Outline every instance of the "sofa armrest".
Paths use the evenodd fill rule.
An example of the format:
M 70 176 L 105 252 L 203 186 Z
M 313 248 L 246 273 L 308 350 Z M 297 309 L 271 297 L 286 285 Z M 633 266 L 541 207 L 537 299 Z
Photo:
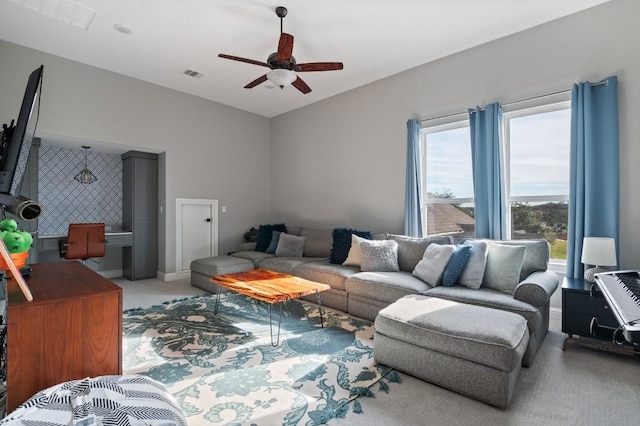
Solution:
M 519 283 L 514 292 L 514 299 L 528 303 L 537 308 L 543 306 L 549 301 L 551 296 L 557 288 L 559 281 L 557 274 L 549 270 L 541 272 L 532 272 L 529 276 Z

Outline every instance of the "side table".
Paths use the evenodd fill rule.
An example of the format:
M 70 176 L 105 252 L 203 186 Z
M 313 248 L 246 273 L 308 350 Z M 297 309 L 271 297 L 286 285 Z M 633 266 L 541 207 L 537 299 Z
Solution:
M 638 350 L 631 345 L 619 345 L 612 342 L 613 331 L 617 328 L 618 324 L 606 300 L 595 284 L 589 282 L 581 278 L 564 278 L 562 285 L 562 332 L 569 334 L 563 345 L 564 352 L 569 341 L 574 341 L 581 344 L 605 350 L 628 353 L 638 355 Z M 592 324 L 599 324 L 601 330 L 605 329 L 605 333 L 596 333 Z

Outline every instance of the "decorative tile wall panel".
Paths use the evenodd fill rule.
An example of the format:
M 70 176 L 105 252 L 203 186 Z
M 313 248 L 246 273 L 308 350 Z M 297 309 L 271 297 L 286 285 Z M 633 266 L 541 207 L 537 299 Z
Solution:
M 38 199 L 44 210 L 39 220 L 40 235 L 66 235 L 69 223 L 103 222 L 114 231 L 120 231 L 122 227 L 122 161 L 119 154 L 104 153 L 88 150 L 88 169 L 97 177 L 97 181 L 91 184 L 82 184 L 72 178 L 84 168 L 85 160 L 85 149 L 74 149 L 55 146 L 41 145 L 39 152 L 39 182 Z

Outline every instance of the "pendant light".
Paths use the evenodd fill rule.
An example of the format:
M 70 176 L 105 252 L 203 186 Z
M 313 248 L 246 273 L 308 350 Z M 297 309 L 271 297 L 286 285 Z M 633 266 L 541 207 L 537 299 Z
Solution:
M 74 178 L 77 181 L 83 184 L 90 184 L 96 181 L 97 177 L 88 169 L 88 150 L 91 147 L 83 145 L 82 147 L 85 151 L 85 168 L 77 174 Z

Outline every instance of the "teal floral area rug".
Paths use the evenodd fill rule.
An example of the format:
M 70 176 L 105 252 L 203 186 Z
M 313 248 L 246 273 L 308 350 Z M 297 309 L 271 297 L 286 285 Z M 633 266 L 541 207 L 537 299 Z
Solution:
M 165 384 L 181 406 L 190 425 L 222 424 L 227 425 L 310 425 L 323 424 L 333 418 L 344 418 L 349 411 L 361 412 L 358 396 L 373 397 L 376 391 L 389 392 L 389 382 L 399 382 L 399 376 L 389 368 L 373 363 L 373 323 L 332 311 L 323 311 L 324 329 L 321 325 L 317 305 L 296 300 L 286 302 L 282 312 L 280 342 L 275 348 L 271 343 L 269 305 L 240 295 L 226 293 L 221 297 L 218 315 L 214 314 L 215 296 L 208 295 L 170 302 L 146 309 L 132 309 L 124 312 L 123 369 L 125 374 L 144 374 Z M 276 335 L 279 309 L 278 305 L 272 307 L 274 336 Z

